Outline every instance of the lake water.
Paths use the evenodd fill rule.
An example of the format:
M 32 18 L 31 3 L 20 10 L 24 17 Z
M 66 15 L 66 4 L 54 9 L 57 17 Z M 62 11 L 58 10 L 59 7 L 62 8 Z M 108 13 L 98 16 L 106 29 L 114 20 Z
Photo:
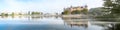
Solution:
M 14 17 L 9 16 L 5 17 L 0 17 L 0 30 L 119 30 L 120 28 L 119 22 L 115 22 L 105 21 L 99 21 L 93 18 L 70 18 L 56 17 L 32 17 L 30 16 L 31 17 L 27 16 Z

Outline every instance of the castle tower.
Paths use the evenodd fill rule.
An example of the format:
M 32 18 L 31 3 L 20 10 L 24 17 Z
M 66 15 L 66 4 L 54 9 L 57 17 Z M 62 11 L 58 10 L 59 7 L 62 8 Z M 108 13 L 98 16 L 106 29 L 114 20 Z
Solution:
M 88 6 L 86 5 L 83 7 L 88 8 Z

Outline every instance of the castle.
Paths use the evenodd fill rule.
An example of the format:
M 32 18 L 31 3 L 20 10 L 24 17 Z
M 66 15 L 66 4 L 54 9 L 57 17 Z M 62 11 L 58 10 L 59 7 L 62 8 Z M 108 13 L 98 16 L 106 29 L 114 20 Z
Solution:
M 80 10 L 80 11 L 84 9 L 87 9 L 88 7 L 86 4 L 85 6 L 81 6 L 73 7 L 73 6 L 66 8 L 64 8 L 64 12 L 66 10 L 72 11 L 71 12 L 76 10 Z

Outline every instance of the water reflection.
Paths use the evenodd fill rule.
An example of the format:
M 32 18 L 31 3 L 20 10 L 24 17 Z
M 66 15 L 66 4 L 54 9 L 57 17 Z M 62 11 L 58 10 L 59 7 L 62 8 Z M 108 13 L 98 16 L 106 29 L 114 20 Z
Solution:
M 88 26 L 88 19 L 82 19 L 70 18 L 62 18 L 66 24 L 72 26 L 70 27 L 77 26 L 79 27 L 82 26 L 87 28 Z
M 117 24 L 111 24 L 111 27 L 107 27 L 106 29 L 103 30 L 120 30 L 120 23 L 115 23 Z
M 104 21 L 100 21 L 100 19 L 93 19 L 89 18 L 85 19 L 86 18 L 82 19 L 84 18 L 75 18 L 69 17 L 71 18 L 67 17 L 67 18 L 55 16 L 54 17 L 50 17 L 38 16 L 0 16 L 0 28 L 3 28 L 1 29 L 0 30 L 119 30 L 120 29 L 120 25 L 119 22 Z

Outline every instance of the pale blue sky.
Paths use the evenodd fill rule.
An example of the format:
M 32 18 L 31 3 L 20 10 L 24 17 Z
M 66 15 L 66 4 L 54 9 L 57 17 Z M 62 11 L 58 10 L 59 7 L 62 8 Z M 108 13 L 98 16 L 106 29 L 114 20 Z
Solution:
M 101 0 L 0 0 L 0 11 L 6 12 L 4 11 L 11 12 L 19 12 L 24 11 L 22 12 L 31 11 L 38 11 L 48 13 L 59 13 L 63 11 L 63 7 L 64 8 L 68 7 L 72 5 L 73 6 L 81 6 L 88 5 L 89 10 L 90 8 L 101 7 L 103 3 L 103 1 Z

